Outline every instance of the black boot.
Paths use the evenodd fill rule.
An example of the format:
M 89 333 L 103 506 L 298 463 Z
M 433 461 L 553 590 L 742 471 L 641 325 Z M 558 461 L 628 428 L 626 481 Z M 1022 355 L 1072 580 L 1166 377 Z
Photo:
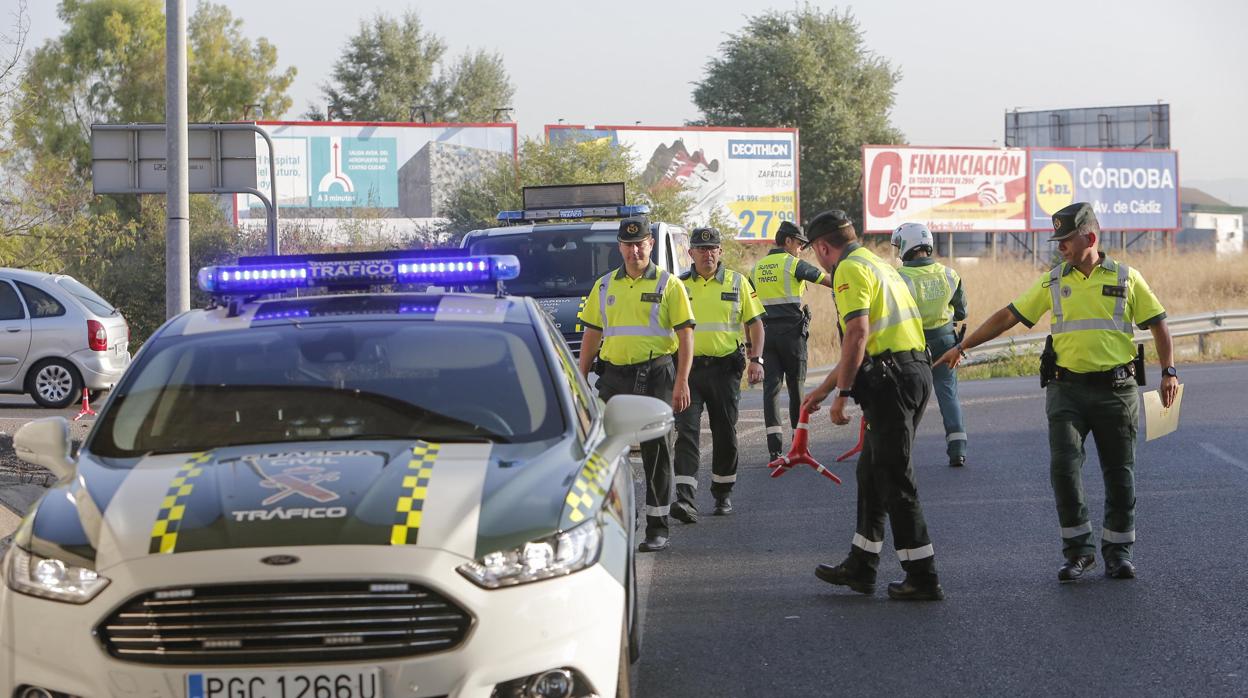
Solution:
M 907 574 L 903 581 L 889 583 L 887 590 L 889 598 L 897 600 L 936 601 L 944 599 L 943 590 L 935 574 Z
M 714 515 L 719 516 L 730 515 L 733 511 L 733 506 L 730 498 L 728 494 L 721 495 L 716 495 L 715 500 Z
M 856 592 L 869 595 L 874 593 L 876 577 L 875 571 L 851 555 L 841 564 L 834 566 L 823 564 L 817 566 L 815 573 L 819 579 L 830 584 L 845 586 Z
M 671 505 L 670 510 L 670 516 L 678 521 L 687 524 L 693 524 L 697 522 L 698 518 L 698 513 L 695 506 L 691 502 L 687 502 L 678 500 Z

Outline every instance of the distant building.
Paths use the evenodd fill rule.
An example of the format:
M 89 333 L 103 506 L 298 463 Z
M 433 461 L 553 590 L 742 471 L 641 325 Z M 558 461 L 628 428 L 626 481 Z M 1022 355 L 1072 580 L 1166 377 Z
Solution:
M 1197 250 L 1201 249 L 1215 251 L 1219 256 L 1244 253 L 1244 218 L 1248 208 L 1233 206 L 1198 189 L 1181 187 L 1180 194 L 1182 230 L 1175 234 L 1175 246 L 1184 250 Z

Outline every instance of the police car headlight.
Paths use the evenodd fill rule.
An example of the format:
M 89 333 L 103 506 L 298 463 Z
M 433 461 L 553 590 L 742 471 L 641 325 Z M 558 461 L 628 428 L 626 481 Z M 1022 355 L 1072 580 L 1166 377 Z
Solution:
M 479 586 L 489 589 L 518 585 L 573 573 L 596 564 L 601 551 L 602 537 L 601 525 L 597 519 L 592 519 L 569 530 L 531 541 L 517 548 L 489 553 L 478 560 L 460 566 L 457 571 Z
M 90 569 L 69 564 L 59 559 L 39 557 L 14 545 L 8 557 L 7 578 L 10 587 L 21 593 L 64 602 L 79 604 L 88 602 L 108 585 L 109 580 Z

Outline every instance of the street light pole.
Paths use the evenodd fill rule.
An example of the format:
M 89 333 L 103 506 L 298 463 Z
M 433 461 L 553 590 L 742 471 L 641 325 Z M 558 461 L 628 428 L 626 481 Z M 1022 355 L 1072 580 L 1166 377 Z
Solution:
M 186 0 L 166 0 L 166 127 L 167 141 L 166 164 L 167 172 L 166 283 L 166 317 L 170 318 L 190 309 L 189 194 L 187 85 Z

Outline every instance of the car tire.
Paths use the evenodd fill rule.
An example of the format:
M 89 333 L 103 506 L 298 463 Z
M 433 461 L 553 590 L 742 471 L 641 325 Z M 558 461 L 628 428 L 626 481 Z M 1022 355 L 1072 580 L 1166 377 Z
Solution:
M 625 619 L 622 629 L 618 672 L 617 685 L 615 694 L 616 698 L 632 698 L 631 677 L 631 665 L 629 647 L 629 636 L 627 619 Z
M 28 374 L 27 391 L 39 406 L 52 409 L 64 409 L 81 397 L 83 382 L 78 370 L 70 363 L 62 359 L 48 359 L 35 365 Z

